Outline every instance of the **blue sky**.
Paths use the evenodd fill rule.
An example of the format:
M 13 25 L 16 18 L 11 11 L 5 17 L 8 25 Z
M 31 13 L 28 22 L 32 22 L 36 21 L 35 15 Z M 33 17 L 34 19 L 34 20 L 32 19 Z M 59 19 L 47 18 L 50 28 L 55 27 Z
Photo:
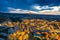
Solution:
M 60 11 L 60 0 L 0 0 L 0 12 L 9 12 L 9 11 L 18 9 L 19 10 L 23 10 L 24 12 L 24 10 L 28 11 L 26 10 L 31 11 L 36 11 L 34 12 L 38 11 L 49 10 L 54 10 L 54 8 L 57 8 L 57 11 L 59 9 Z

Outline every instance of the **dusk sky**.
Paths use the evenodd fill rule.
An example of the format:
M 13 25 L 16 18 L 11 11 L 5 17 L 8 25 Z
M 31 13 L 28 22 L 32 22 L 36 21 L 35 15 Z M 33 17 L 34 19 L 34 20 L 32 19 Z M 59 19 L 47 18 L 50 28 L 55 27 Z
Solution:
M 0 12 L 15 13 L 15 12 L 19 13 L 23 13 L 22 12 L 24 13 L 29 11 L 30 13 L 30 11 L 35 12 L 41 12 L 39 13 L 44 12 L 45 13 L 46 12 L 51 13 L 49 12 L 56 13 L 54 12 L 60 13 L 60 0 L 0 0 Z

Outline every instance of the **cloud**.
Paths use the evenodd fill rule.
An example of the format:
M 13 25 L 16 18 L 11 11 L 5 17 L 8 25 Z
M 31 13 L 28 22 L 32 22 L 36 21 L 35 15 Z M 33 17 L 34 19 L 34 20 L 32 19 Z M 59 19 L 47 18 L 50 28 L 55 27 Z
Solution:
M 35 11 L 27 10 L 21 9 L 17 9 L 9 7 L 8 8 L 9 11 L 7 12 L 12 13 L 37 13 Z
M 41 9 L 39 11 L 35 11 L 29 10 L 19 9 L 8 7 L 8 9 L 9 11 L 7 12 L 12 13 L 25 13 L 38 14 L 42 14 L 51 15 L 49 14 L 54 15 L 60 15 L 60 6 L 55 6 L 51 7 L 47 6 L 37 6 L 36 10 L 37 9 Z
M 53 8 L 54 7 L 50 7 L 47 5 L 43 6 L 37 5 L 39 4 L 35 4 L 31 6 L 31 9 L 38 11 L 47 10 L 52 10 Z
M 60 10 L 60 6 L 55 6 L 50 8 L 53 8 L 52 12 L 53 11 L 59 11 Z
M 56 6 L 50 7 L 49 6 L 44 8 L 44 6 L 40 9 L 43 11 L 39 11 L 38 13 L 43 14 L 47 14 L 56 15 L 60 15 L 60 6 Z M 42 10 L 43 8 L 44 10 Z M 50 9 L 51 9 L 51 10 L 50 11 Z
M 38 11 L 41 10 L 41 6 L 37 5 L 39 4 L 33 4 L 35 5 L 31 5 L 31 9 L 34 10 Z
M 52 11 L 59 11 L 60 10 L 60 6 L 51 6 L 51 7 L 47 5 L 44 6 L 34 5 L 30 7 L 33 7 L 34 11 L 36 8 L 36 10 L 41 11 L 47 10 Z
M 35 9 L 40 10 L 41 10 L 40 6 L 34 6 Z
M 43 10 L 52 10 L 52 7 L 51 8 L 49 6 L 53 6 L 55 8 L 54 10 L 59 10 L 55 8 L 54 6 L 58 7 L 60 5 L 60 0 L 0 0 L 0 13 L 2 11 L 2 12 L 8 12 L 9 10 L 7 10 L 7 7 L 15 8 L 15 9 L 24 9 L 24 10 L 30 10 L 30 11 L 33 10 L 33 11 L 41 11 L 42 10 L 43 11 Z M 32 7 L 30 8 L 30 6 Z M 47 5 L 45 6 L 45 5 Z M 32 5 L 32 6 L 31 5 Z M 11 10 L 10 11 L 11 11 Z

